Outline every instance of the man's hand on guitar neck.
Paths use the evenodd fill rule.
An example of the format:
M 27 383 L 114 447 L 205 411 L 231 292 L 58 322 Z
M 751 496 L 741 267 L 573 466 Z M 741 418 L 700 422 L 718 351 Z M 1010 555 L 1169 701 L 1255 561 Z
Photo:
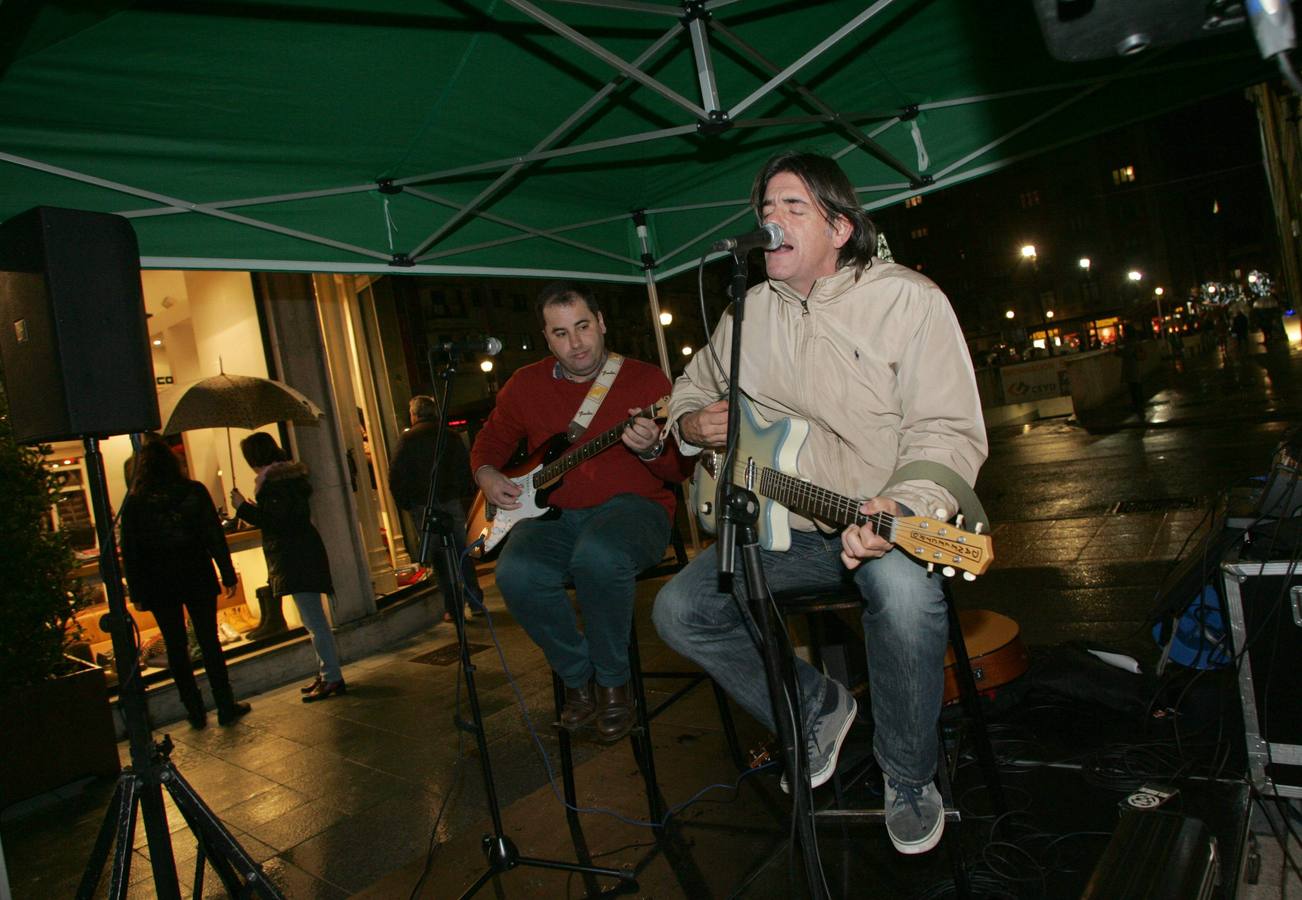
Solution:
M 678 420 L 679 432 L 684 440 L 695 446 L 710 449 L 724 448 L 727 439 L 728 407 L 728 399 L 721 399 L 700 409 L 684 415 Z
M 520 508 L 521 504 L 518 499 L 522 491 L 521 487 L 494 466 L 484 465 L 474 473 L 474 480 L 484 495 L 488 502 L 502 509 L 511 510 Z
M 842 550 L 841 557 L 847 568 L 852 570 L 858 567 L 863 560 L 881 557 L 893 547 L 891 543 L 875 533 L 870 524 L 847 526 L 841 533 Z M 896 517 L 901 513 L 897 501 L 882 497 L 875 497 L 863 502 L 859 512 L 870 516 L 876 513 L 884 512 Z
M 621 441 L 632 451 L 640 457 L 648 460 L 656 457 L 660 453 L 651 453 L 659 442 L 660 428 L 654 420 L 640 415 L 646 411 L 639 408 L 632 408 L 627 411 L 632 417 L 621 435 Z M 660 450 L 664 449 L 661 443 Z

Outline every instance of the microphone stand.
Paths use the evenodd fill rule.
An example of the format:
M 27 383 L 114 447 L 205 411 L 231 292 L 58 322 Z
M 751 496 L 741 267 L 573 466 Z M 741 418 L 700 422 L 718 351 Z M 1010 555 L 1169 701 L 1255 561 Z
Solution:
M 816 839 L 802 724 L 799 717 L 800 697 L 789 642 L 776 633 L 771 612 L 771 596 L 760 558 L 757 534 L 758 502 L 750 488 L 751 478 L 748 471 L 745 486 L 733 484 L 740 426 L 739 383 L 744 309 L 747 284 L 746 248 L 733 249 L 729 292 L 733 315 L 728 384 L 728 423 L 725 455 L 718 485 L 719 575 L 731 577 L 734 600 L 741 606 L 742 600 L 734 574 L 734 552 L 740 549 L 751 619 L 754 624 L 764 666 L 775 725 L 792 796 L 795 837 L 801 849 L 809 895 L 814 900 L 826 899 Z
M 440 386 L 439 407 L 440 413 L 435 443 L 434 457 L 421 529 L 421 541 L 418 555 L 421 565 L 437 567 L 445 598 L 450 594 L 451 601 L 447 605 L 452 612 L 460 653 L 460 663 L 466 686 L 473 722 L 467 722 L 458 714 L 453 715 L 455 728 L 474 734 L 493 832 L 483 837 L 482 845 L 489 867 L 461 895 L 462 900 L 472 896 L 491 878 L 521 865 L 608 877 L 620 880 L 619 888 L 633 893 L 639 887 L 631 872 L 523 856 L 505 834 L 488 749 L 465 628 L 463 592 L 460 557 L 465 548 L 464 529 L 456 530 L 451 516 L 437 506 L 440 469 L 447 433 L 447 405 L 460 356 L 460 348 L 453 345 L 432 349 L 429 356 L 431 375 Z M 434 358 L 446 352 L 447 364 L 439 371 Z

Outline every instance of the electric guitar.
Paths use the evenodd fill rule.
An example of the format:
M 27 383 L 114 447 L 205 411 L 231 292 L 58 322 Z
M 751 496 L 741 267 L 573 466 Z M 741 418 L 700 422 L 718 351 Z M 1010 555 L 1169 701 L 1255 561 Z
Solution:
M 489 553 L 506 537 L 513 526 L 522 520 L 543 516 L 552 512 L 547 499 L 559 485 L 564 475 L 576 466 L 619 443 L 622 434 L 635 418 L 663 419 L 667 414 L 669 399 L 667 395 L 608 430 L 578 445 L 571 445 L 565 434 L 558 434 L 547 440 L 519 465 L 503 470 L 504 474 L 521 488 L 519 509 L 507 510 L 489 502 L 481 490 L 477 495 L 468 514 L 467 544 L 473 557 L 481 558 Z
M 756 493 L 759 505 L 757 528 L 759 545 L 765 550 L 785 551 L 791 546 L 788 509 L 809 518 L 837 525 L 871 525 L 875 533 L 931 567 L 939 565 L 946 576 L 960 569 L 969 580 L 985 572 L 994 558 L 991 536 L 961 529 L 961 516 L 957 525 L 922 516 L 895 516 L 883 512 L 865 516 L 859 510 L 863 500 L 847 497 L 815 485 L 795 474 L 797 457 L 809 433 L 809 423 L 790 416 L 767 425 L 760 420 L 750 401 L 742 396 L 739 405 L 741 416 L 737 454 L 730 480 Z M 724 453 L 708 450 L 702 453 L 693 482 L 692 503 L 704 528 L 712 533 L 716 530 L 715 499 Z

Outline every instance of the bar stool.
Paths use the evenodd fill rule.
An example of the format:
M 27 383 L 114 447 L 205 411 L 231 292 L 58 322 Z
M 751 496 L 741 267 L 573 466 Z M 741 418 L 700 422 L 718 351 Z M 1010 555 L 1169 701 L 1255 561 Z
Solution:
M 629 642 L 630 686 L 635 703 L 635 723 L 629 734 L 634 756 L 644 781 L 650 819 L 658 825 L 663 821 L 666 811 L 656 777 L 650 722 L 707 680 L 713 689 L 725 738 L 734 763 L 740 771 L 747 768 L 738 741 L 726 693 L 703 671 L 648 671 L 642 670 L 635 612 L 630 628 Z M 673 555 L 639 574 L 638 582 L 674 573 L 683 568 L 688 561 L 684 540 L 675 522 L 671 537 Z M 565 799 L 570 808 L 577 805 L 570 731 L 557 726 Z M 645 688 L 646 679 L 670 679 L 684 682 L 681 686 L 652 709 L 648 709 Z M 552 677 L 557 720 L 564 703 L 564 683 L 553 670 Z
M 949 643 L 955 659 L 955 675 L 958 685 L 962 713 L 996 813 L 1001 815 L 1008 810 L 1001 781 L 985 722 L 985 718 L 950 585 L 948 578 L 942 586 L 949 624 Z M 941 754 L 937 774 L 938 786 L 944 802 L 947 827 L 942 839 L 946 845 L 960 896 L 969 896 L 966 868 L 963 864 L 961 833 L 961 814 L 954 801 L 951 780 L 951 770 L 959 756 L 961 733 L 953 740 L 947 740 L 943 715 L 937 725 Z M 786 590 L 774 593 L 774 600 L 784 616 L 803 615 L 809 620 L 811 639 L 827 634 L 823 619 L 840 611 L 859 608 L 862 601 L 854 582 L 847 580 L 841 588 L 831 591 Z M 845 779 L 839 770 L 833 777 L 835 807 L 814 812 L 816 824 L 885 824 L 884 809 L 844 809 Z M 835 656 L 824 646 L 811 648 L 815 666 Z

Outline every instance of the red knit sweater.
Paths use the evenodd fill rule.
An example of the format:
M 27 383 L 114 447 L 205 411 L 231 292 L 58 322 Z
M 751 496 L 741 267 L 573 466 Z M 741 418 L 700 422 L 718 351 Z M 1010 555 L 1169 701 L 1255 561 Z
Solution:
M 475 441 L 471 454 L 472 472 L 487 464 L 502 468 L 524 438 L 530 454 L 556 434 L 563 434 L 587 393 L 591 382 L 577 383 L 555 376 L 556 359 L 549 357 L 516 371 L 498 393 L 495 407 Z M 663 482 L 681 482 L 691 470 L 691 462 L 682 456 L 672 437 L 667 439 L 664 453 L 656 461 L 644 462 L 620 442 L 571 469 L 550 496 L 550 504 L 561 509 L 582 509 L 596 506 L 620 493 L 636 493 L 661 504 L 673 520 L 675 505 L 674 493 Z M 670 383 L 658 368 L 643 362 L 626 358 L 609 392 L 580 443 L 599 435 L 628 417 L 630 408 L 645 408 L 670 393 Z

